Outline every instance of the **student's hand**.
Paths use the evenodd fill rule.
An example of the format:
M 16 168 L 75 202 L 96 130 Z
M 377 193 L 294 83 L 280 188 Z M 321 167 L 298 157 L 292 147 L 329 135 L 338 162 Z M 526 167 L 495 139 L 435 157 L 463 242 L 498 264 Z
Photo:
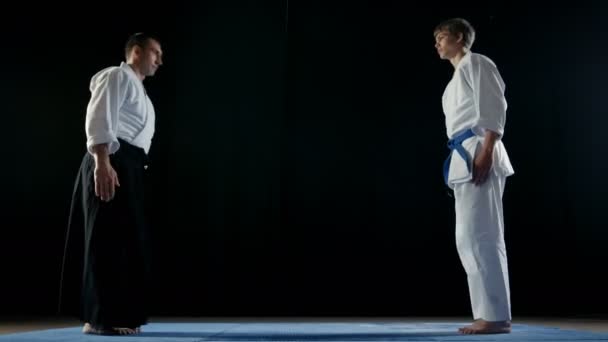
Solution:
M 473 179 L 473 183 L 478 186 L 482 184 L 486 181 L 493 163 L 493 155 L 492 150 L 482 149 L 480 153 L 476 155 L 474 162 Z
M 493 153 L 495 146 L 496 142 L 500 136 L 499 133 L 495 132 L 491 130 L 486 130 L 480 153 L 476 155 L 474 162 L 473 179 L 473 183 L 478 186 L 482 184 L 486 181 L 492 166 L 493 162 Z
M 115 193 L 115 187 L 120 185 L 117 174 L 113 168 L 108 160 L 103 162 L 97 163 L 94 171 L 95 187 L 95 191 L 96 195 L 100 197 L 102 201 L 108 202 L 114 197 Z

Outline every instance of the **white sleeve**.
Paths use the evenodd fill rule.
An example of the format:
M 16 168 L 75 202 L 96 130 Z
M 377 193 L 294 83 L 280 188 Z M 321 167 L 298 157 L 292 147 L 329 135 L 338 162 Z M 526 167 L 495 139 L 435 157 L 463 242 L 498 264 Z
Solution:
M 93 145 L 107 143 L 110 155 L 114 153 L 119 149 L 119 143 L 117 137 L 120 109 L 126 97 L 127 85 L 127 77 L 118 69 L 114 69 L 93 78 L 90 85 L 91 97 L 87 107 L 85 126 L 87 141 L 87 149 L 91 154 Z
M 475 98 L 475 102 L 477 109 L 478 119 L 474 129 L 479 133 L 485 133 L 485 130 L 491 130 L 503 137 L 506 120 L 507 103 L 504 95 L 505 85 L 497 68 L 491 62 L 484 60 L 477 60 L 472 63 L 472 76 Z

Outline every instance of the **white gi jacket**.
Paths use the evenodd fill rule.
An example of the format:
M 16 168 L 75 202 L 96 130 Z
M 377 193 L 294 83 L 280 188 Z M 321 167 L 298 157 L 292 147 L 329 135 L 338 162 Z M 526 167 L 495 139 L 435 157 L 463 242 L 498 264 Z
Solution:
M 470 129 L 477 135 L 466 140 L 462 144 L 469 153 L 471 164 L 467 166 L 465 160 L 454 150 L 451 159 L 447 185 L 452 188 L 457 183 L 467 182 L 471 180 L 473 168 L 472 162 L 483 141 L 486 129 L 497 132 L 500 136 L 496 143 L 493 158 L 493 170 L 497 175 L 506 177 L 512 175 L 514 171 L 503 143 L 501 139 L 504 134 L 506 119 L 507 103 L 504 95 L 505 84 L 495 64 L 488 57 L 468 51 L 456 67 L 452 78 L 445 89 L 442 100 L 447 135 L 450 139 Z
M 85 126 L 87 141 L 87 149 L 91 154 L 93 145 L 104 143 L 108 143 L 110 155 L 119 149 L 119 138 L 144 149 L 148 154 L 154 133 L 155 113 L 153 105 L 146 93 L 144 86 L 131 67 L 123 62 L 118 66 L 114 66 L 103 69 L 93 76 L 90 81 L 90 87 L 91 97 L 87 107 Z

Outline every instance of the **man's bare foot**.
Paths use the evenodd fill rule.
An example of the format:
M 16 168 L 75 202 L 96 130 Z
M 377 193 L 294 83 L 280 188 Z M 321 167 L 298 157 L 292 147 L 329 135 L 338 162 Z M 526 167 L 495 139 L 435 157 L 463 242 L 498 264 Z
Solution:
M 85 323 L 83 328 L 82 331 L 84 334 L 107 335 L 115 335 L 118 333 L 111 329 L 97 328 L 92 326 L 90 323 Z
M 139 328 L 134 328 L 136 329 L 130 328 L 125 328 L 122 327 L 118 328 L 111 328 L 115 331 L 116 331 L 118 335 L 130 335 L 139 333 Z
M 504 321 L 494 322 L 486 321 L 482 319 L 477 319 L 479 320 L 475 320 L 473 324 L 458 329 L 461 334 L 490 334 L 511 333 L 511 321 Z
M 114 328 L 97 328 L 93 327 L 90 323 L 85 323 L 83 330 L 82 330 L 84 334 L 109 335 L 130 335 L 140 333 L 141 331 L 140 327 L 132 328 L 112 327 Z

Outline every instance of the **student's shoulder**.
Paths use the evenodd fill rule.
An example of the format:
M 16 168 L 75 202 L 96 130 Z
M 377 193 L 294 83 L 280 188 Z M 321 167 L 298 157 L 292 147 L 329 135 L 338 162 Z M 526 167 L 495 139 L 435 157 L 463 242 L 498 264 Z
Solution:
M 473 53 L 472 51 L 471 56 L 471 64 L 476 65 L 478 65 L 484 68 L 495 69 L 497 69 L 496 63 L 489 57 L 483 54 L 477 53 Z
M 473 53 L 469 52 L 461 59 L 456 69 L 457 73 L 458 74 L 462 77 L 468 77 L 471 72 L 472 72 L 474 63 L 476 63 L 475 59 L 478 57 L 474 56 L 473 57 Z

